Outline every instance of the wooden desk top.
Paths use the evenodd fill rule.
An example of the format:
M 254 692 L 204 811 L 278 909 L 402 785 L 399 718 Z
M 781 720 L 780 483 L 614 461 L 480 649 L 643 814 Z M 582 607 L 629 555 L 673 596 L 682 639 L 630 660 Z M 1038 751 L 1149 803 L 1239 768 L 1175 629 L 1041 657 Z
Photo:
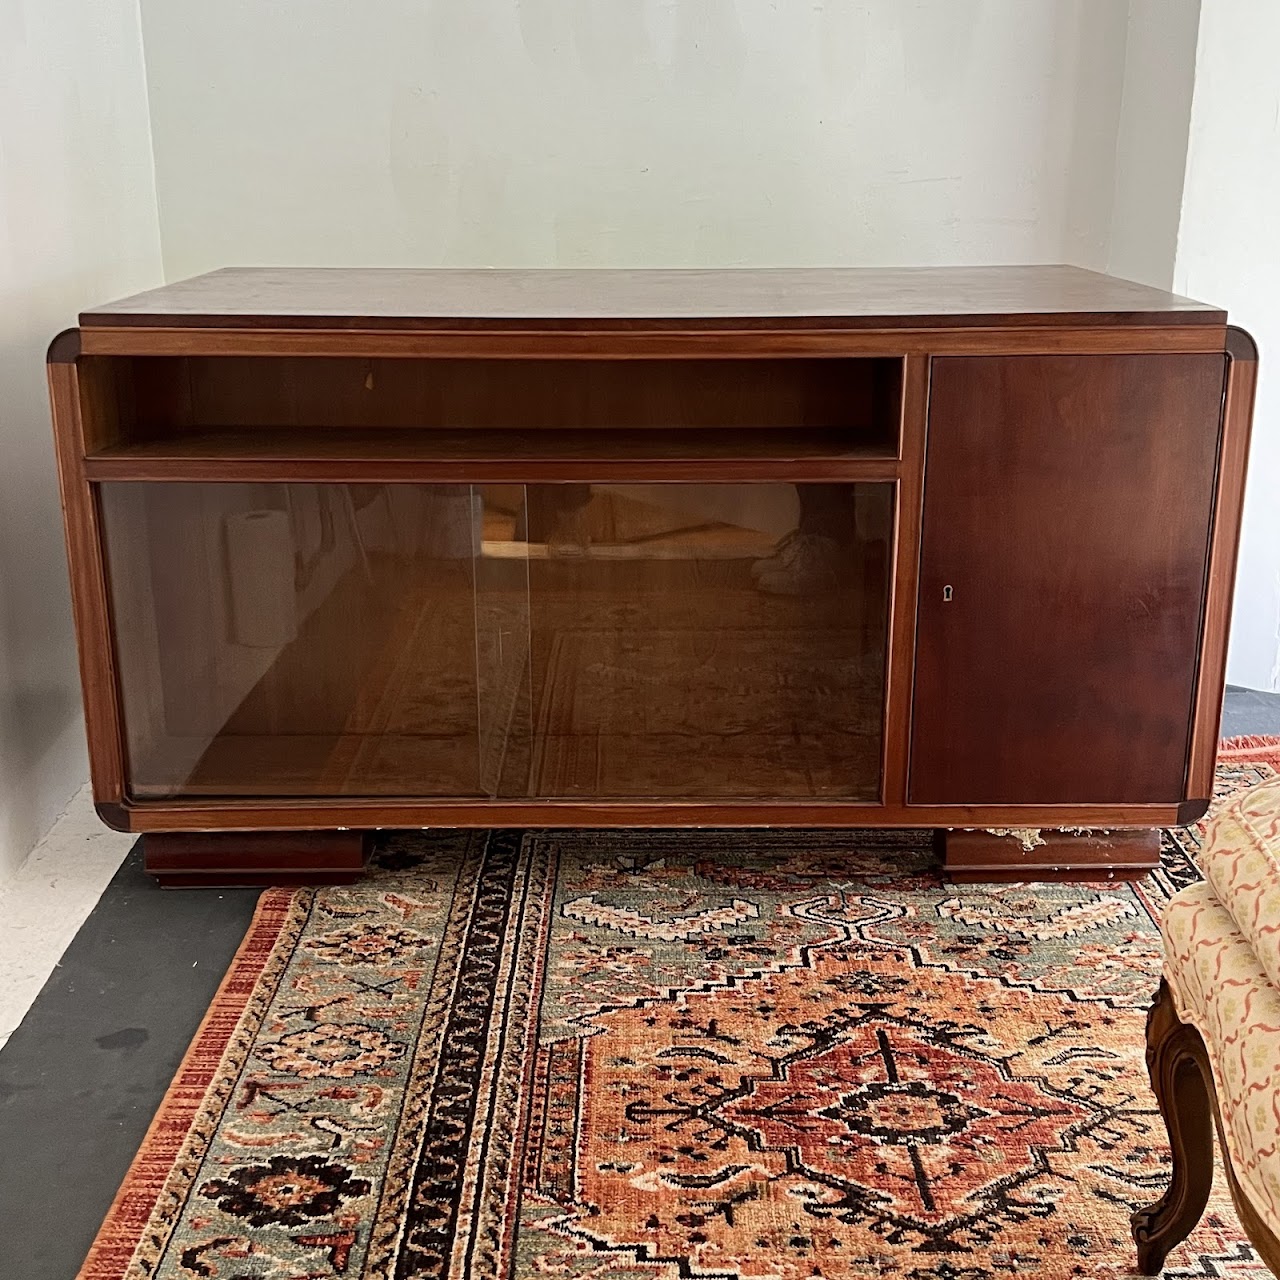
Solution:
M 640 330 L 861 329 L 989 327 L 1222 325 L 1226 313 L 1189 299 L 1069 265 L 968 268 L 787 268 L 710 270 L 287 268 L 226 268 L 86 311 L 80 318 L 83 327 L 458 330 Z

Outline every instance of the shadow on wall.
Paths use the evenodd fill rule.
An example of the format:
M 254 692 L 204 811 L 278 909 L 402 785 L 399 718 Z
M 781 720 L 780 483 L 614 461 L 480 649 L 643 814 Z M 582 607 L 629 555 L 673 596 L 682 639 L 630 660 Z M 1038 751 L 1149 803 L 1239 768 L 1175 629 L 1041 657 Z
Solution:
M 79 724 L 80 700 L 44 373 L 45 318 L 53 308 L 36 293 L 5 294 L 0 338 L 0 534 L 0 882 L 17 867 L 83 781 L 87 769 Z
M 13 872 L 77 791 L 87 774 L 44 366 L 47 343 L 88 305 L 157 284 L 161 276 L 159 234 L 137 0 L 48 0 L 38 5 L 0 1 L 0 282 L 0 884 Z

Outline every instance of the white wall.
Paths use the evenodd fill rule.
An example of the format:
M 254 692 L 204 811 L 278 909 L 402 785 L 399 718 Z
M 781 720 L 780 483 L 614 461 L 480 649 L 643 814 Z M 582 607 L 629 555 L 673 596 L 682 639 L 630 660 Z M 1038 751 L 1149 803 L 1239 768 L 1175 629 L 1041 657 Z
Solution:
M 1228 307 L 1233 320 L 1251 332 L 1261 348 L 1260 378 L 1228 669 L 1230 681 L 1256 688 L 1280 689 L 1280 174 L 1280 77 L 1275 56 L 1280 47 L 1280 6 L 1267 0 L 1203 0 L 1175 284 L 1178 290 Z
M 17 866 L 82 783 L 87 772 L 44 372 L 44 350 L 53 334 L 73 323 L 81 307 L 158 282 L 160 255 L 137 0 L 0 0 L 0 838 L 0 881 Z
M 170 279 L 227 264 L 688 265 L 1077 262 L 1224 304 L 1269 347 L 1276 316 L 1276 140 L 1280 7 L 1263 0 L 1203 0 L 1168 0 L 822 0 L 799 6 L 768 0 L 466 0 L 279 0 L 268 6 L 252 0 L 142 0 L 165 268 Z M 1266 496 L 1280 483 L 1279 392 L 1266 361 L 1231 655 L 1231 679 L 1259 687 L 1276 686 L 1280 573 L 1280 505 Z
M 902 264 L 1069 261 L 1106 264 L 1127 8 L 1116 0 L 828 0 L 800 5 L 764 0 L 285 0 L 142 0 L 166 273 L 173 279 L 225 264 L 564 265 Z
M 1201 0 L 1130 0 L 1124 57 L 1123 90 L 1115 158 L 1115 191 L 1106 269 L 1113 274 L 1164 289 L 1172 288 L 1183 197 Z

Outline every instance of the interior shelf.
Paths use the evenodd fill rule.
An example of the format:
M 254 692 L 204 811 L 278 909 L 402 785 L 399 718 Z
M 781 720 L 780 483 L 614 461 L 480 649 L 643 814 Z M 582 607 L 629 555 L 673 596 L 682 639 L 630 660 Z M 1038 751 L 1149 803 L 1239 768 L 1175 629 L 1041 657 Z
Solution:
M 459 481 L 509 483 L 544 481 L 749 480 L 875 481 L 895 479 L 899 462 L 882 443 L 848 428 L 683 428 L 439 429 L 322 427 L 313 429 L 264 427 L 195 429 L 103 447 L 86 457 L 85 472 L 90 481 L 205 480 L 242 481 Z

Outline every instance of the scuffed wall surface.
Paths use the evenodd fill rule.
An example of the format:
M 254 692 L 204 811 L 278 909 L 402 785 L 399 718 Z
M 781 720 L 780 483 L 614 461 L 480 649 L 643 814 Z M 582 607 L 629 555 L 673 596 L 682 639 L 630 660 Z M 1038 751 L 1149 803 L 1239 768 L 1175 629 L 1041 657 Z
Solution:
M 591 0 L 365 0 L 222 1 L 144 0 L 143 15 L 166 270 L 172 279 L 224 264 L 660 265 L 903 264 L 1066 261 L 1105 266 L 1125 44 L 1126 7 L 1111 0 L 924 0 L 835 0 L 792 6 L 765 0 L 637 0 L 615 5 Z

